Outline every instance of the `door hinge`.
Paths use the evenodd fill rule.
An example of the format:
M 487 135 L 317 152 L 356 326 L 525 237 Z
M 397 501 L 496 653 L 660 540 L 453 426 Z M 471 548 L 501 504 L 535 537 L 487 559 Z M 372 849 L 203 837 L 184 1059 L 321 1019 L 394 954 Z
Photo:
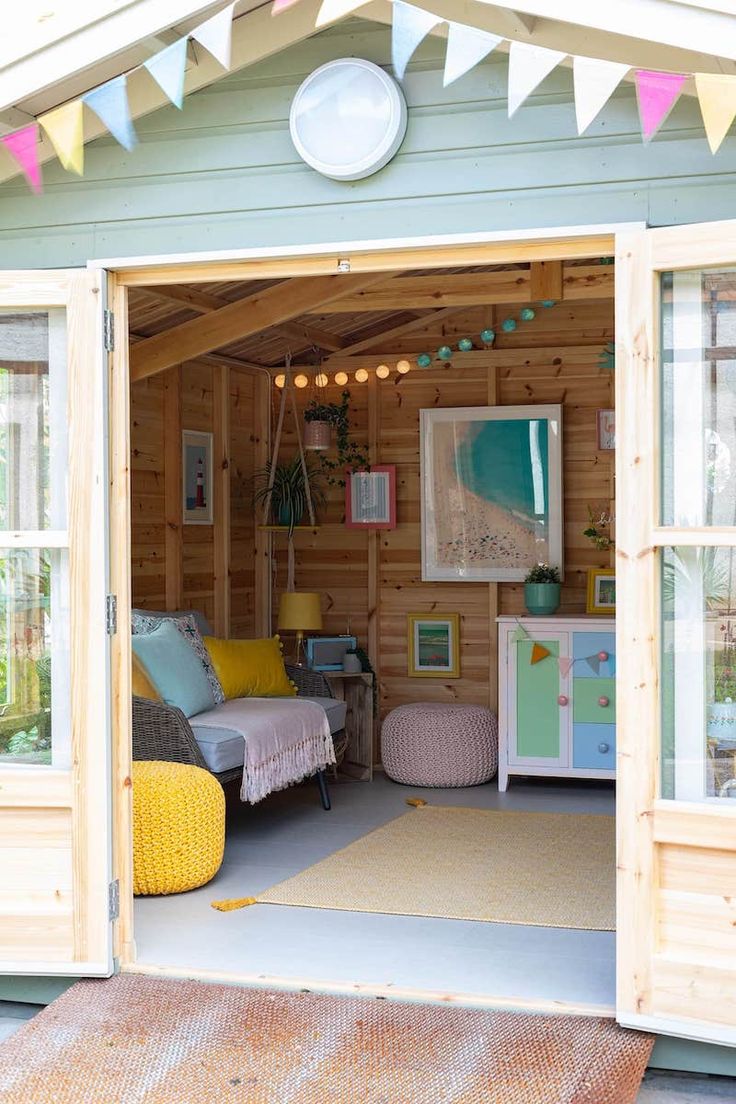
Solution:
M 119 904 L 120 900 L 119 887 L 119 880 L 115 879 L 109 883 L 108 890 L 108 917 L 110 921 L 119 920 Z
M 104 341 L 104 349 L 109 352 L 114 350 L 115 344 L 114 319 L 114 314 L 111 310 L 106 308 L 103 315 Z
M 116 634 L 117 630 L 117 596 L 109 593 L 106 597 L 106 628 L 107 634 L 111 636 Z

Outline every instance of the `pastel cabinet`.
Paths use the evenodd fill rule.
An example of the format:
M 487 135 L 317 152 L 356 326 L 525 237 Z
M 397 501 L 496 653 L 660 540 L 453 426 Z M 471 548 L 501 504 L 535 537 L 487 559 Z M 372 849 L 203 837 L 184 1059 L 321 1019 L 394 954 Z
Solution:
M 511 775 L 599 778 L 614 778 L 616 745 L 615 621 L 593 617 L 567 618 L 499 617 L 499 789 L 505 792 Z M 550 654 L 533 663 L 534 643 L 542 645 Z M 529 636 L 519 639 L 518 626 L 523 626 Z

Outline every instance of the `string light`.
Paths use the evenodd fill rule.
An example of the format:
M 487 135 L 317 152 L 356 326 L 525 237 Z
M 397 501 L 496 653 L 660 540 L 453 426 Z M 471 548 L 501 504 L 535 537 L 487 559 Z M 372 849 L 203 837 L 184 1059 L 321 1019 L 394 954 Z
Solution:
M 421 353 L 417 358 L 417 365 L 421 368 L 426 368 L 430 367 L 432 362 L 432 358 L 430 354 L 426 353 Z
M 285 374 L 281 373 L 276 375 L 274 379 L 274 383 L 277 388 L 282 388 L 285 386 L 286 378 Z
M 328 376 L 320 371 L 315 377 L 314 383 L 316 387 L 322 388 L 326 387 L 329 382 Z
M 447 345 L 443 345 L 437 350 L 437 354 L 440 360 L 446 361 L 450 361 L 452 357 L 452 351 L 451 347 Z
M 512 332 L 516 330 L 517 326 L 516 320 L 510 317 L 503 320 L 502 324 L 502 328 L 504 332 Z
M 494 330 L 490 328 L 485 328 L 487 329 L 482 330 L 480 334 L 481 341 L 486 345 L 490 345 L 493 344 L 496 335 Z
M 363 383 L 367 381 L 369 377 L 368 371 L 364 368 L 360 368 L 356 371 L 355 376 L 356 382 Z
M 411 365 L 409 361 L 404 359 L 397 361 L 396 369 L 399 374 L 404 374 L 408 373 L 411 369 Z
M 522 321 L 532 321 L 535 317 L 535 312 L 532 308 L 526 307 L 521 309 L 520 313 L 520 317 Z
M 385 379 L 389 377 L 390 373 L 390 369 L 388 365 L 384 364 L 380 364 L 376 369 L 376 376 L 380 379 Z
M 339 386 L 343 386 L 347 384 L 349 378 L 346 372 L 342 371 L 336 373 L 334 378 L 335 384 Z
M 308 386 L 309 381 L 307 376 L 303 374 L 298 374 L 294 379 L 294 385 L 298 388 L 302 389 Z
M 462 337 L 458 342 L 458 347 L 459 351 L 464 352 L 468 352 L 473 350 L 473 340 L 467 337 Z

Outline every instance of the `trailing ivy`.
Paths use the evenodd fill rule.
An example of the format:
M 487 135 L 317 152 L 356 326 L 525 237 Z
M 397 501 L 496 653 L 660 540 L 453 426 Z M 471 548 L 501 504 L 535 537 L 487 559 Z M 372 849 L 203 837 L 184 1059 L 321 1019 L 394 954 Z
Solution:
M 329 423 L 335 430 L 337 455 L 333 458 L 323 451 L 319 452 L 319 460 L 327 481 L 330 485 L 344 487 L 346 483 L 343 473 L 369 469 L 367 446 L 358 444 L 350 435 L 349 409 L 350 393 L 347 389 L 342 392 L 340 403 L 321 403 L 314 399 L 306 407 L 304 417 L 306 422 L 320 421 Z

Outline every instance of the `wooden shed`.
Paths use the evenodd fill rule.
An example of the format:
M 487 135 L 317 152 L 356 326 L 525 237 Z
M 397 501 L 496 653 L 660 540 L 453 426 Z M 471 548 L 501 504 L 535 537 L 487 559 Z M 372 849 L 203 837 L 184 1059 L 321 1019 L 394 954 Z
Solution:
M 409 112 L 406 138 L 385 166 L 359 180 L 332 179 L 306 164 L 290 138 L 289 113 L 299 86 L 324 64 L 358 57 L 390 75 L 392 4 L 330 5 L 301 0 L 279 14 L 245 0 L 234 4 L 229 73 L 195 36 L 223 4 L 181 3 L 175 24 L 162 0 L 104 5 L 98 19 L 29 43 L 25 57 L 0 62 L 0 138 L 124 75 L 138 143 L 125 150 L 84 106 L 85 168 L 78 180 L 53 160 L 60 144 L 43 131 L 44 192 L 29 191 L 5 142 L 0 157 L 0 513 L 6 538 L 0 574 L 0 994 L 43 996 L 67 978 L 127 971 L 536 1010 L 598 1013 L 657 1033 L 662 1064 L 733 1072 L 736 1030 L 736 334 L 736 138 L 709 149 L 695 91 L 702 75 L 736 79 L 736 18 L 724 5 L 647 0 L 634 27 L 626 3 L 531 0 L 509 6 L 428 0 L 420 8 L 435 17 L 400 82 Z M 134 897 L 132 780 L 137 759 L 178 759 L 213 768 L 137 733 L 130 609 L 141 615 L 197 611 L 207 640 L 294 640 L 279 603 L 286 591 L 319 596 L 321 627 L 307 622 L 308 659 L 326 694 L 347 703 L 341 761 L 328 776 L 333 808 L 324 813 L 309 782 L 252 804 L 229 801 L 224 864 L 215 881 L 187 894 Z M 420 705 L 430 718 L 471 706 L 498 719 L 499 776 L 472 789 L 421 785 L 430 755 L 407 790 L 382 770 L 381 724 L 399 708 Z M 578 135 L 572 58 L 621 64 L 621 78 L 584 134 Z M 679 99 L 651 142 L 641 142 L 642 73 L 681 77 Z M 461 78 L 443 85 L 448 30 L 459 23 L 499 39 Z M 511 119 L 507 104 L 521 45 L 560 53 Z M 184 38 L 186 96 L 179 111 L 145 63 Z M 524 574 L 542 559 L 562 574 L 555 611 L 532 614 Z M 269 474 L 291 468 L 302 490 L 310 500 L 286 517 L 269 492 Z M 397 822 L 448 814 L 423 849 Z M 506 816 L 507 867 L 486 867 L 501 819 Z M 303 882 L 317 863 L 335 861 L 330 892 Z M 491 906 L 484 882 L 469 903 L 476 870 L 508 891 Z M 310 424 L 333 420 L 327 450 L 310 448 Z M 253 897 L 258 904 L 221 913 L 210 904 Z M 461 832 L 458 809 L 491 818 Z M 374 862 L 350 850 L 376 835 Z M 342 671 L 343 652 L 358 649 L 358 669 Z M 406 797 L 430 803 L 407 812 Z

